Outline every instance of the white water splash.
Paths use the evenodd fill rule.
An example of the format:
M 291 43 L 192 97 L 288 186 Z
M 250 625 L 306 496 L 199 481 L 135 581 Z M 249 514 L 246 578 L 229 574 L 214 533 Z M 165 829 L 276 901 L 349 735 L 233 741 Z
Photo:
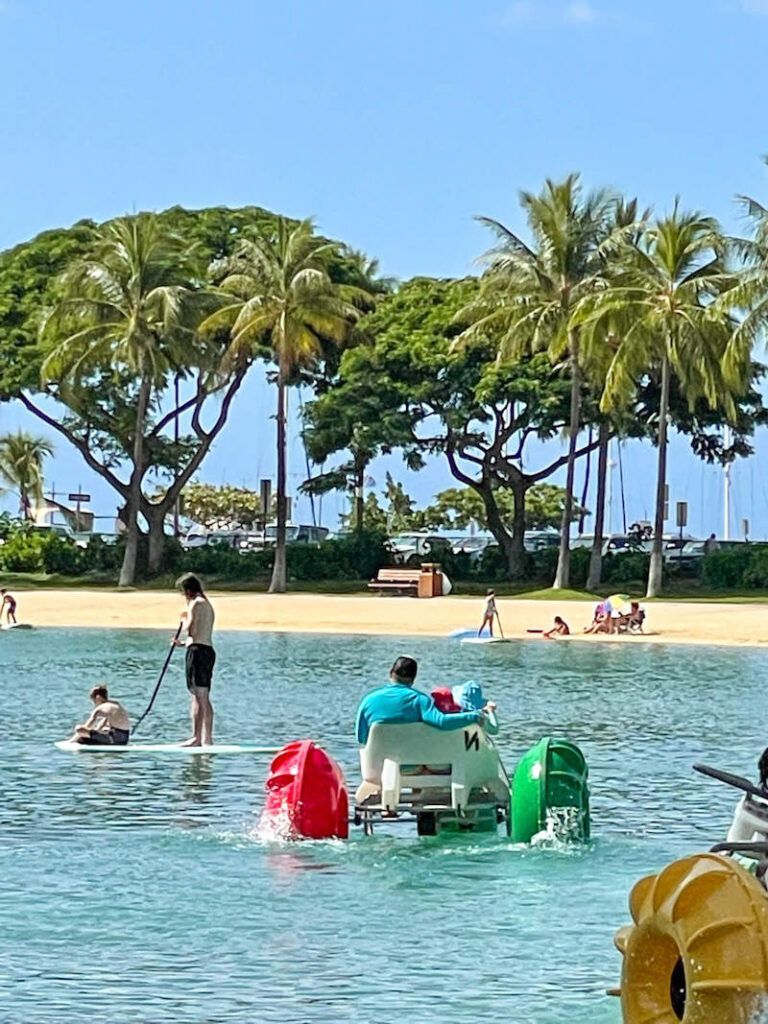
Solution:
M 275 814 L 268 814 L 262 813 L 254 833 L 257 840 L 261 842 L 288 842 L 294 840 L 296 836 L 287 802 L 282 804 L 279 811 Z
M 581 824 L 581 810 L 576 807 L 549 807 L 547 811 L 545 827 L 542 831 L 532 837 L 530 846 L 552 846 L 557 847 L 579 841 L 583 838 Z

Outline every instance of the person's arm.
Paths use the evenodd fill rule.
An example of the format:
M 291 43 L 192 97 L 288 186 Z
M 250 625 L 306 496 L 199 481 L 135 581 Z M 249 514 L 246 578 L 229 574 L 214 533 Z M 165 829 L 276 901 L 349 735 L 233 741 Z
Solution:
M 358 742 L 362 747 L 366 744 L 369 732 L 369 725 L 365 711 L 366 703 L 364 699 L 359 706 L 356 718 L 356 733 Z
M 418 699 L 418 704 L 422 722 L 442 731 L 456 731 L 482 722 L 484 716 L 479 712 L 466 712 L 445 714 L 439 711 L 435 705 L 433 700 L 425 694 L 417 694 L 414 690 L 414 694 Z
M 100 710 L 96 707 L 91 713 L 89 717 L 83 725 L 83 728 L 93 728 L 96 724 L 99 718 L 102 717 Z

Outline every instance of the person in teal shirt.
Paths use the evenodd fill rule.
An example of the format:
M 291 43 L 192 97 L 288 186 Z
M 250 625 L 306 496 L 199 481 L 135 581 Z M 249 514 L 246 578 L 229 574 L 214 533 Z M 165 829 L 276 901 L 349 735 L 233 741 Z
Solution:
M 360 745 L 365 745 L 372 725 L 376 723 L 399 724 L 424 723 L 443 731 L 452 731 L 483 723 L 484 715 L 482 711 L 474 710 L 469 712 L 445 714 L 439 711 L 431 697 L 413 689 L 418 669 L 417 662 L 411 657 L 398 657 L 390 672 L 391 683 L 373 691 L 363 698 L 358 710 L 356 725 L 357 738 Z

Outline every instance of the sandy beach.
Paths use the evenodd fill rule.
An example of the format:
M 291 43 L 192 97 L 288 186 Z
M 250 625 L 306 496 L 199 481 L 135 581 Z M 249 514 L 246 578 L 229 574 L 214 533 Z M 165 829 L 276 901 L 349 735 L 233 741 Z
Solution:
M 296 594 L 210 593 L 217 611 L 217 628 L 224 630 L 284 631 L 412 636 L 445 636 L 453 630 L 475 626 L 482 617 L 483 599 L 476 597 L 452 597 L 427 600 L 389 596 Z M 134 591 L 41 590 L 17 592 L 19 621 L 38 626 L 175 629 L 183 603 L 174 592 Z M 647 642 L 659 643 L 768 646 L 768 608 L 761 604 L 663 603 L 647 605 Z M 583 636 L 581 629 L 591 618 L 592 605 L 588 602 L 502 598 L 497 600 L 505 636 L 545 642 L 527 630 L 549 628 L 556 613 L 564 617 L 574 632 L 565 642 L 638 642 L 634 637 Z

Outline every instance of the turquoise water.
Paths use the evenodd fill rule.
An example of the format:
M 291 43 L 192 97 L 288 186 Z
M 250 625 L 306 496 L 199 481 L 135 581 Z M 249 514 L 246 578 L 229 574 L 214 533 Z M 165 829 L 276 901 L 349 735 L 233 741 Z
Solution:
M 423 681 L 436 686 L 478 677 L 498 702 L 506 766 L 543 733 L 564 734 L 582 744 L 591 768 L 595 842 L 587 850 L 521 849 L 499 836 L 422 839 L 399 827 L 345 843 L 264 845 L 255 834 L 267 759 L 248 756 L 152 757 L 65 755 L 50 745 L 87 711 L 87 688 L 104 679 L 135 714 L 143 708 L 165 653 L 166 635 L 148 631 L 39 631 L 0 636 L 2 675 L 0 767 L 0 1021 L 27 1024 L 58 1022 L 239 1022 L 405 1024 L 472 1022 L 603 1024 L 619 1022 L 618 1004 L 603 992 L 619 978 L 612 934 L 627 919 L 626 900 L 631 883 L 675 857 L 723 839 L 736 793 L 692 774 L 690 764 L 699 759 L 750 774 L 763 745 L 765 653 L 743 649 L 663 648 L 638 643 L 589 645 L 536 643 L 470 649 L 445 641 L 221 633 L 215 691 L 219 740 L 271 744 L 306 735 L 318 739 L 341 761 L 351 781 L 357 778 L 352 726 L 357 701 L 369 685 L 383 679 L 395 654 L 412 653 L 421 660 Z M 186 736 L 186 696 L 177 659 L 141 738 L 167 742 Z

